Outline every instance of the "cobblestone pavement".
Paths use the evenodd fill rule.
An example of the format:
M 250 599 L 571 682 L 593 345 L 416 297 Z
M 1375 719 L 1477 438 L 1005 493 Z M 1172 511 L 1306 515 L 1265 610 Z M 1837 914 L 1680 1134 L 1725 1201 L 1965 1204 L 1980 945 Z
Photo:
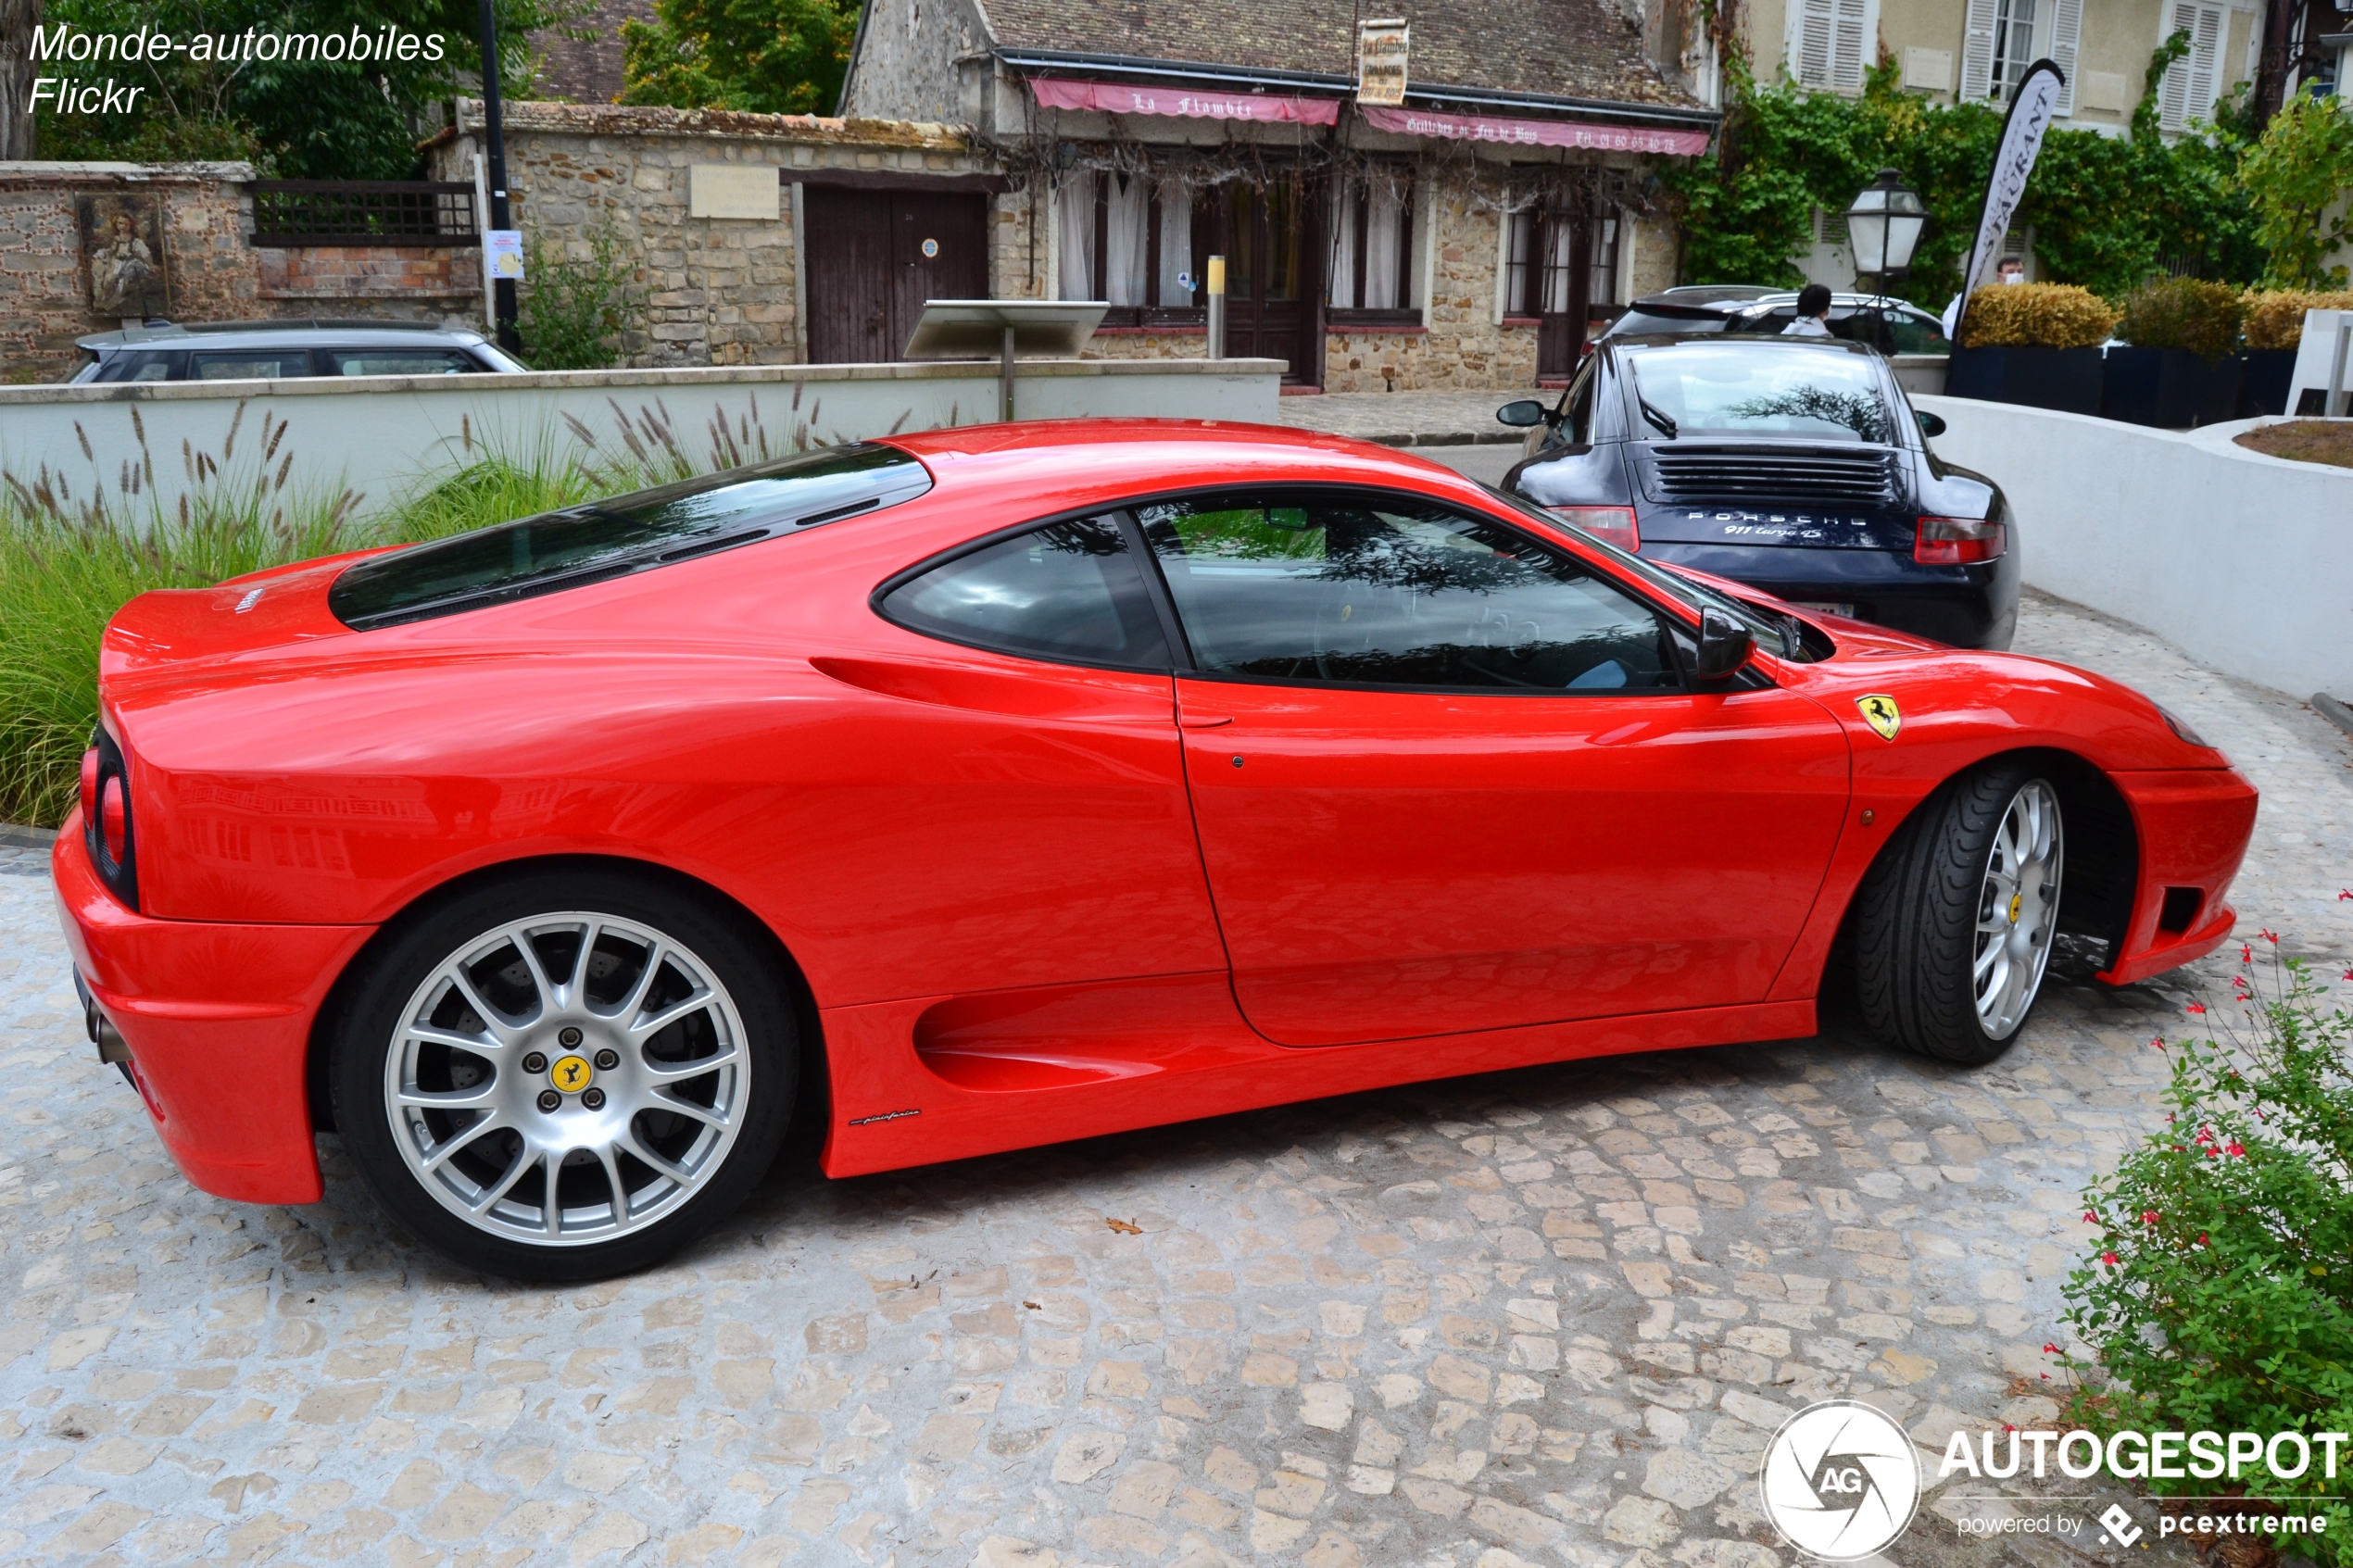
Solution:
M 332 1155 L 328 1200 L 301 1210 L 239 1207 L 193 1192 L 166 1163 L 129 1090 L 83 1044 L 48 894 L 32 856 L 10 853 L 0 873 L 0 1047 L 12 1133 L 0 1158 L 0 1276 L 13 1287 L 0 1337 L 0 1560 L 57 1563 L 882 1564 L 1062 1568 L 1085 1563 L 1781 1568 L 1754 1499 L 1757 1454 L 1785 1411 L 1830 1394 L 1870 1399 L 1936 1443 L 1957 1421 L 2045 1422 L 2059 1283 L 2080 1247 L 2078 1187 L 2147 1122 L 2164 1060 L 2147 1045 L 2199 975 L 2109 995 L 2060 977 L 2022 1040 L 1993 1069 L 1953 1070 L 1846 1038 L 1612 1059 L 1368 1095 L 929 1170 L 830 1184 L 788 1160 L 740 1216 L 671 1267 L 595 1287 L 521 1288 L 448 1268 L 390 1226 Z M 2206 673 L 2147 636 L 2039 598 L 2022 619 L 2020 647 L 2125 674 L 2225 746 L 2267 793 L 2239 907 L 2298 951 L 2353 953 L 2347 880 L 2353 746 L 2303 708 Z M 1900 1562 L 2089 1568 L 2055 1541 L 1978 1547 L 1957 1538 L 1946 1487 L 1888 1555 Z

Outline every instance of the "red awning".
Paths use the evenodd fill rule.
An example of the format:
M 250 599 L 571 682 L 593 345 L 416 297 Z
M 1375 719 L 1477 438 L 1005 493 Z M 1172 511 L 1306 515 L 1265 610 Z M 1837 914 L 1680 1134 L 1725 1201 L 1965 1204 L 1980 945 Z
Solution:
M 1360 106 L 1360 114 L 1376 129 L 1410 134 L 1468 140 L 1509 145 L 1550 146 L 1698 157 L 1706 150 L 1710 137 L 1706 131 L 1624 124 L 1529 119 L 1452 114 L 1422 109 Z
M 1030 84 L 1039 104 L 1047 107 L 1098 110 L 1114 114 L 1323 125 L 1337 124 L 1340 101 L 1241 92 L 1214 92 L 1201 89 L 1140 86 L 1103 82 L 1031 77 Z

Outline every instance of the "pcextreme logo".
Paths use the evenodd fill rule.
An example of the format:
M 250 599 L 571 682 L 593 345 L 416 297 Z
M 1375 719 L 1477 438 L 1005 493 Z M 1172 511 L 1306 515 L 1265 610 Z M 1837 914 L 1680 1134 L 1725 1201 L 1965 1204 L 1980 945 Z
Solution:
M 1806 1408 L 1782 1424 L 1767 1446 L 1759 1486 L 1765 1513 L 1790 1546 L 1806 1554 L 1828 1562 L 1849 1562 L 1875 1555 L 1894 1541 L 1909 1525 L 1923 1489 L 1916 1450 L 1901 1425 L 1876 1409 L 1854 1400 L 1827 1400 Z

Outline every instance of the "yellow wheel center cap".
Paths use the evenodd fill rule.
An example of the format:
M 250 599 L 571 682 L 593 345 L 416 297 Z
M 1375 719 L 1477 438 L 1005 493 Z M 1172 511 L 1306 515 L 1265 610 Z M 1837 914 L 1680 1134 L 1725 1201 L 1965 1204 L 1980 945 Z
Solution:
M 556 1060 L 549 1069 L 548 1077 L 552 1085 L 565 1094 L 577 1094 L 590 1085 L 594 1075 L 590 1062 L 580 1055 L 569 1054 Z
M 2018 921 L 2022 906 L 2022 893 L 2013 895 L 2009 904 L 2008 916 L 2010 923 L 2015 924 Z M 559 1062 L 559 1069 L 563 1065 Z M 567 1059 L 575 1060 L 578 1059 Z

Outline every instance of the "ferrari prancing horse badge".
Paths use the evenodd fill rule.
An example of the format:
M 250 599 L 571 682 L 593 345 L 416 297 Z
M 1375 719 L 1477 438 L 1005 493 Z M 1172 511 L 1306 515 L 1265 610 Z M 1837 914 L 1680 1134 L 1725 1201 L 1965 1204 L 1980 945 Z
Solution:
M 1882 739 L 1892 742 L 1896 736 L 1902 722 L 1900 712 L 1894 698 L 1883 694 L 1873 694 L 1857 697 L 1854 700 L 1863 718 Z

